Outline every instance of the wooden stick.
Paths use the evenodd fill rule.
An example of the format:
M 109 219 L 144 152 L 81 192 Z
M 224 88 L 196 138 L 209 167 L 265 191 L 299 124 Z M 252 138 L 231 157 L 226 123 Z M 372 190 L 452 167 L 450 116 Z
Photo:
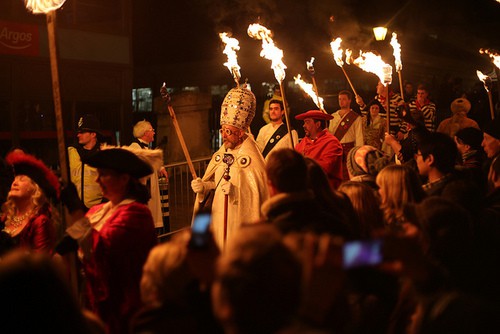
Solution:
M 490 111 L 491 119 L 494 120 L 495 118 L 495 114 L 494 107 L 493 103 L 491 90 L 487 90 L 488 97 L 489 101 Z
M 400 88 L 400 94 L 404 102 L 404 92 L 403 87 L 402 76 L 401 72 L 403 71 L 398 71 L 398 73 L 397 71 L 399 80 Z
M 61 178 L 65 181 L 69 181 L 69 174 L 66 150 L 63 125 L 60 89 L 58 67 L 57 52 L 55 31 L 56 11 L 50 11 L 46 14 L 46 18 L 48 33 L 49 49 L 51 70 L 52 84 L 53 98 L 56 124 L 58 148 L 61 172 Z
M 288 110 L 286 101 L 285 92 L 281 81 L 280 84 L 280 88 L 281 94 L 283 101 L 283 105 L 285 113 L 285 119 L 288 130 L 289 139 L 290 139 L 291 147 L 293 150 L 294 146 L 293 137 L 291 131 L 291 126 L 290 126 Z
M 193 179 L 197 179 L 197 175 L 191 158 L 184 139 L 175 114 L 173 107 L 168 102 L 168 110 L 173 122 L 174 127 L 179 140 L 188 165 L 190 171 Z
M 355 95 L 356 96 L 358 95 L 353 85 L 344 68 L 342 67 L 344 66 L 340 66 L 340 67 L 342 70 L 349 84 Z
M 386 108 L 387 106 L 386 115 L 386 121 L 387 131 L 390 135 L 390 109 L 389 92 L 389 85 L 387 85 L 386 100 Z
M 56 20 L 56 11 L 49 11 L 46 15 L 46 19 L 48 35 L 50 61 L 51 69 L 52 86 L 54 107 L 56 124 L 56 128 L 61 176 L 62 180 L 67 183 L 70 179 L 65 142 L 62 113 L 58 65 L 56 38 L 55 28 Z M 76 268 L 76 253 L 70 253 L 63 256 L 63 260 L 66 264 L 68 268 L 68 278 L 70 287 L 76 297 L 79 298 L 78 277 L 78 272 Z M 70 220 L 69 213 L 65 210 L 64 218 L 65 226 Z
M 224 209 L 223 224 L 224 222 L 223 231 L 223 236 L 224 246 L 225 246 L 227 238 L 227 232 L 228 214 L 228 200 L 229 196 L 230 195 L 226 194 L 224 196 Z

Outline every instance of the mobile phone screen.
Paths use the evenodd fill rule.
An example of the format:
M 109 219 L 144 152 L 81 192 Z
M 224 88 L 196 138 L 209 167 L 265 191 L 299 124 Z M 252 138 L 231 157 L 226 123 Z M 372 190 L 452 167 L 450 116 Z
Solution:
M 359 267 L 364 266 L 373 266 L 381 263 L 383 259 L 382 252 L 382 240 L 378 239 L 373 240 L 351 241 L 345 243 L 343 247 L 343 267 L 347 269 Z
M 207 212 L 203 212 L 197 214 L 194 219 L 191 229 L 192 233 L 189 245 L 196 248 L 205 247 L 209 239 L 209 231 L 211 220 L 211 214 Z

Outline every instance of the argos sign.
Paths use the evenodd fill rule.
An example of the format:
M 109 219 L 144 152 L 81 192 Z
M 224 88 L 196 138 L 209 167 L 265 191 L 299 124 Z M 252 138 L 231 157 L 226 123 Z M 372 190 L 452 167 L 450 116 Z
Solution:
M 39 41 L 39 27 L 36 25 L 32 25 L 16 23 L 4 21 L 0 21 L 0 54 L 22 55 L 33 56 L 38 56 L 40 52 Z

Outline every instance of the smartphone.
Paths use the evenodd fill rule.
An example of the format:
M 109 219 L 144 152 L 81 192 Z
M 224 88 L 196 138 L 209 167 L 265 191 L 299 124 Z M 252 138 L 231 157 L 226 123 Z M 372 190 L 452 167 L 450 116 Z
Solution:
M 343 248 L 343 268 L 347 269 L 360 267 L 367 266 L 374 266 L 379 264 L 383 261 L 382 246 L 383 244 L 381 239 L 375 239 L 373 240 L 366 240 L 348 241 L 344 243 Z
M 193 221 L 191 228 L 191 238 L 189 242 L 189 247 L 194 248 L 203 248 L 208 246 L 208 243 L 211 237 L 210 227 L 211 221 L 211 213 L 203 211 L 196 214 Z

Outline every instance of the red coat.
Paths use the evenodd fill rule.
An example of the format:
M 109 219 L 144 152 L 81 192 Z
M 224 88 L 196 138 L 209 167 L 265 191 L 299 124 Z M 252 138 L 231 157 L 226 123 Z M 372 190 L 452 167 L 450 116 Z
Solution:
M 118 206 L 99 231 L 91 229 L 91 259 L 84 258 L 83 262 L 87 283 L 86 290 L 90 309 L 97 314 L 106 324 L 109 333 L 128 333 L 128 322 L 141 306 L 140 291 L 140 284 L 142 269 L 151 248 L 155 246 L 157 242 L 155 230 L 151 213 L 147 206 L 136 202 Z M 87 214 L 88 217 L 93 216 L 105 203 L 91 208 Z
M 295 145 L 295 150 L 299 152 L 305 156 L 313 159 L 320 165 L 327 175 L 331 186 L 333 189 L 337 189 L 342 181 L 342 147 L 338 139 L 327 130 L 329 129 L 323 129 L 314 141 L 308 137 L 304 137 L 299 144 Z

